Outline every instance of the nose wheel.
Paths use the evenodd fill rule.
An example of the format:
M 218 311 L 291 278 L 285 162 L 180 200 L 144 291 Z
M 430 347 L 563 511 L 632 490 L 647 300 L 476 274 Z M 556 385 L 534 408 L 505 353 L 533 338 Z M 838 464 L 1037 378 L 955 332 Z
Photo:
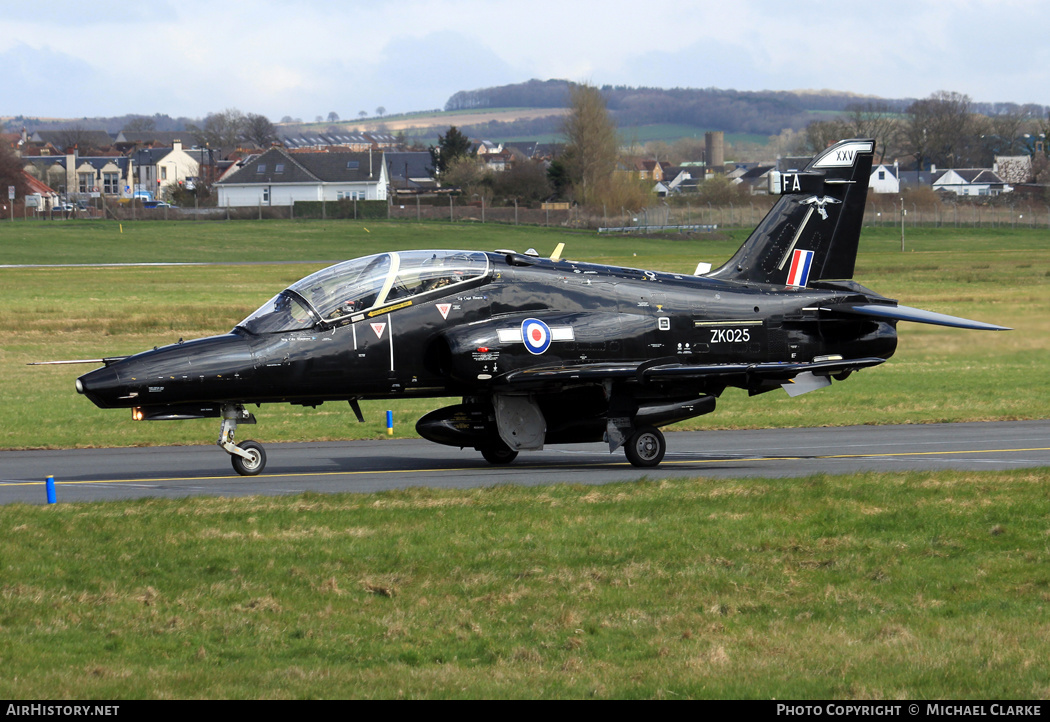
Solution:
M 254 476 L 262 472 L 266 463 L 266 455 L 262 445 L 258 442 L 249 440 L 238 444 L 234 443 L 235 432 L 238 423 L 256 424 L 255 417 L 239 404 L 228 404 L 223 406 L 222 413 L 222 425 L 218 445 L 230 454 L 232 466 L 237 473 L 244 476 Z
M 265 466 L 266 462 L 266 455 L 262 445 L 257 442 L 249 440 L 239 444 L 239 449 L 247 455 L 243 456 L 235 454 L 231 455 L 231 462 L 234 469 L 238 474 L 246 476 L 253 476 L 259 474 Z

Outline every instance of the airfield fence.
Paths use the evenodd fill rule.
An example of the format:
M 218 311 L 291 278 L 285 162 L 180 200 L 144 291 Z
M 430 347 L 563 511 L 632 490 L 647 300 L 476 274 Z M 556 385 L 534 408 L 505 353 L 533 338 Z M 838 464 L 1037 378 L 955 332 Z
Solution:
M 130 205 L 106 204 L 73 211 L 39 212 L 18 202 L 8 207 L 0 222 L 36 222 L 75 219 L 106 219 L 128 222 L 139 220 L 153 221 L 302 219 L 357 220 L 396 219 L 406 221 L 468 223 L 489 223 L 599 229 L 620 229 L 626 233 L 655 233 L 676 230 L 705 232 L 714 227 L 721 229 L 754 229 L 768 211 L 773 199 L 757 195 L 754 202 L 721 206 L 686 202 L 662 203 L 637 210 L 623 208 L 588 211 L 578 206 L 567 208 L 530 208 L 523 205 L 492 205 L 453 198 L 438 204 L 420 202 L 416 199 L 377 201 L 298 202 L 293 206 L 170 208 L 144 208 Z M 1011 203 L 998 198 L 995 203 L 961 201 L 954 203 L 923 203 L 892 196 L 887 198 L 869 197 L 864 221 L 866 227 L 900 227 L 903 218 L 904 227 L 1050 228 L 1050 205 L 1040 199 L 1019 197 Z

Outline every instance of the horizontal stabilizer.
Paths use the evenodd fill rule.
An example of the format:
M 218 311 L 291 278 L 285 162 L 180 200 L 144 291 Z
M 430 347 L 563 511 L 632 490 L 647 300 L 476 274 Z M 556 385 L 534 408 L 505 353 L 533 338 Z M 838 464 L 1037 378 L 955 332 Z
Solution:
M 900 320 L 967 329 L 999 331 L 1012 330 L 1010 328 L 905 306 L 896 306 L 876 304 L 862 304 L 832 309 L 843 312 L 888 319 Z

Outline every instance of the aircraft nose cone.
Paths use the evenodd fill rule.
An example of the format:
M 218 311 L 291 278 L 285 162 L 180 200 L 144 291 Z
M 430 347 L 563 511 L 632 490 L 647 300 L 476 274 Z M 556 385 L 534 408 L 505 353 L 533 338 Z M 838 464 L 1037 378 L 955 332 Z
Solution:
M 90 372 L 78 378 L 75 383 L 77 392 L 88 397 L 94 403 L 102 408 L 111 408 L 117 406 L 115 402 L 121 387 L 119 375 L 113 368 L 107 366 Z
M 77 390 L 101 408 L 119 408 L 210 401 L 217 396 L 237 396 L 244 391 L 239 386 L 254 374 L 254 358 L 246 341 L 236 334 L 226 334 L 171 345 L 134 355 L 84 375 L 77 379 Z

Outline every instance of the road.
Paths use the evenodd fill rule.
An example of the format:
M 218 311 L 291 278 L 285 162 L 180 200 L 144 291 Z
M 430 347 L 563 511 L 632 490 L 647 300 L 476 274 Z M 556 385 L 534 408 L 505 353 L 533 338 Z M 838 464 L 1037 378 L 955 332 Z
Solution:
M 278 495 L 305 492 L 369 492 L 418 486 L 464 488 L 505 484 L 536 485 L 560 483 L 591 484 L 673 477 L 735 478 L 748 477 L 798 477 L 817 473 L 838 474 L 866 471 L 886 472 L 918 470 L 982 470 L 1050 467 L 1050 420 L 1043 421 L 668 433 L 668 454 L 658 469 L 642 470 L 629 466 L 620 451 L 610 455 L 602 444 L 555 446 L 540 452 L 523 452 L 511 466 L 493 467 L 484 462 L 477 452 L 435 445 L 422 440 L 395 440 L 267 444 L 268 465 L 263 476 L 242 478 L 233 472 L 226 454 L 214 446 L 200 446 L 0 452 L 0 503 L 46 504 L 45 480 L 49 474 L 55 476 L 58 502 L 96 501 L 152 497 Z

